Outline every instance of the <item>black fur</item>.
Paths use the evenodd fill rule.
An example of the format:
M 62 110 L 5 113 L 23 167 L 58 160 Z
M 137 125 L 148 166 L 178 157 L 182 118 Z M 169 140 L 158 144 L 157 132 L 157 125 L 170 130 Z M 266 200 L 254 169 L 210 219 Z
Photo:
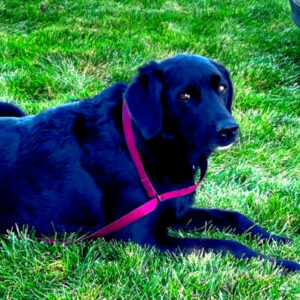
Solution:
M 121 118 L 123 96 L 125 96 L 133 118 L 135 135 L 145 168 L 153 184 L 159 193 L 177 189 L 193 184 L 197 166 L 219 146 L 225 146 L 235 141 L 238 127 L 231 114 L 231 108 L 233 91 L 229 73 L 224 67 L 200 56 L 179 55 L 166 60 L 144 66 L 130 85 L 118 84 L 105 90 L 96 97 L 54 108 L 35 116 L 17 117 L 5 117 L 0 119 L 0 233 L 17 225 L 35 227 L 37 234 L 50 234 L 56 232 L 92 232 L 115 220 L 147 201 L 147 197 L 141 184 L 124 139 Z M 211 223 L 221 230 L 230 228 L 237 234 L 248 233 L 262 238 L 286 242 L 288 239 L 270 234 L 239 213 L 214 209 L 202 209 L 192 208 L 193 196 L 189 195 L 160 204 L 157 210 L 129 226 L 107 237 L 125 241 L 130 240 L 139 244 L 155 246 L 164 251 L 190 253 L 210 250 L 223 253 L 231 252 L 237 258 L 261 257 L 282 265 L 288 270 L 300 270 L 299 263 L 272 259 L 257 253 L 234 241 L 206 239 L 188 239 L 171 237 L 168 233 L 169 228 L 203 229 L 205 223 Z M 19 109 L 1 104 L 2 114 L 12 115 L 9 111 Z M 223 84 L 227 89 L 223 94 L 219 89 Z M 190 98 L 182 99 L 186 93 Z
M 9 117 L 7 116 L 16 117 L 20 117 L 25 116 L 25 114 L 21 109 L 14 105 L 10 103 L 2 102 L 0 102 L 0 117 L 5 117 L 3 116 Z

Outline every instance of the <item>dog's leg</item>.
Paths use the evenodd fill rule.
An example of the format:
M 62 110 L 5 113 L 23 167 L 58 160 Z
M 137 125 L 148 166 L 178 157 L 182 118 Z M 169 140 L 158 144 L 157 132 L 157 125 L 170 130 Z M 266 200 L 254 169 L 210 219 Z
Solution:
M 215 253 L 220 253 L 223 255 L 230 253 L 235 257 L 241 259 L 246 259 L 257 258 L 264 259 L 271 262 L 283 267 L 288 271 L 300 271 L 300 265 L 295 262 L 270 258 L 266 256 L 256 252 L 250 249 L 238 242 L 234 241 L 227 240 L 205 239 L 191 239 L 179 238 L 167 236 L 163 239 L 161 239 L 162 243 L 160 247 L 161 250 L 176 254 L 180 253 L 187 254 L 194 253 L 198 254 L 202 254 L 203 252 L 212 251 Z
M 255 224 L 248 218 L 240 213 L 232 211 L 228 211 L 217 209 L 200 209 L 192 208 L 181 218 L 178 220 L 178 224 L 173 228 L 178 229 L 197 229 L 202 230 L 209 226 L 213 226 L 221 230 L 227 229 L 231 230 L 235 234 L 240 234 L 247 233 L 251 236 L 256 236 L 261 239 L 268 240 L 273 240 L 285 243 L 292 241 L 288 238 L 275 235 L 269 233 L 259 226 Z

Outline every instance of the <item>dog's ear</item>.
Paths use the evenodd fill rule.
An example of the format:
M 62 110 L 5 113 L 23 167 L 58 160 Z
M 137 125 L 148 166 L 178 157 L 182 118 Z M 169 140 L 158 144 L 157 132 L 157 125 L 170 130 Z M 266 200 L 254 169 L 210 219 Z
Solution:
M 152 62 L 139 69 L 139 74 L 125 92 L 124 96 L 128 105 L 133 120 L 139 129 L 145 139 L 150 139 L 156 136 L 161 131 L 162 123 L 162 106 L 161 101 L 163 72 L 156 62 Z
M 228 93 L 227 98 L 227 102 L 226 106 L 229 112 L 231 113 L 232 111 L 233 91 L 233 86 L 230 75 L 229 71 L 222 65 L 213 61 L 212 62 L 217 68 L 224 76 L 226 79 L 228 83 L 228 88 L 227 86 Z

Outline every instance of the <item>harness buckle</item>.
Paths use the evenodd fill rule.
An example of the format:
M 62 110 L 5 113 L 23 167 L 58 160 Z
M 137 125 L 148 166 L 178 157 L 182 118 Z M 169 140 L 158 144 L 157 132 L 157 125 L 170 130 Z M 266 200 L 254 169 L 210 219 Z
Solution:
M 159 194 L 157 193 L 156 192 L 156 197 L 160 203 L 161 201 L 162 203 L 162 200 Z

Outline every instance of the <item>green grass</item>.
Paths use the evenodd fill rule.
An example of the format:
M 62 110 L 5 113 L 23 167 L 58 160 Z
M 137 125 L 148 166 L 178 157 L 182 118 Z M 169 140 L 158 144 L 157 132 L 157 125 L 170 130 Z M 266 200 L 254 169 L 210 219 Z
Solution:
M 92 96 L 114 82 L 130 80 L 140 65 L 150 60 L 161 59 L 183 52 L 208 56 L 224 63 L 231 72 L 235 86 L 234 114 L 242 130 L 242 142 L 229 151 L 216 153 L 211 157 L 208 178 L 197 192 L 196 205 L 200 207 L 217 207 L 237 210 L 247 215 L 271 232 L 288 236 L 294 239 L 293 245 L 261 245 L 256 241 L 247 241 L 244 236 L 237 237 L 230 234 L 210 231 L 201 234 L 196 232 L 176 233 L 187 236 L 235 239 L 254 249 L 270 256 L 300 261 L 300 212 L 299 181 L 300 125 L 300 31 L 292 22 L 287 0 L 200 0 L 156 1 L 44 0 L 0 0 L 0 98 L 7 100 L 13 100 L 29 113 L 37 113 L 49 107 L 68 102 L 72 99 Z M 105 243 L 101 240 L 83 245 L 73 244 L 69 247 L 40 243 L 31 234 L 21 233 L 17 235 L 11 233 L 0 238 L 0 297 L 10 299 L 32 299 L 36 298 L 57 299 L 110 299 L 179 299 L 300 299 L 300 274 L 284 275 L 273 266 L 256 260 L 246 263 L 229 256 L 224 258 L 210 253 L 202 257 L 173 257 L 131 244 Z

